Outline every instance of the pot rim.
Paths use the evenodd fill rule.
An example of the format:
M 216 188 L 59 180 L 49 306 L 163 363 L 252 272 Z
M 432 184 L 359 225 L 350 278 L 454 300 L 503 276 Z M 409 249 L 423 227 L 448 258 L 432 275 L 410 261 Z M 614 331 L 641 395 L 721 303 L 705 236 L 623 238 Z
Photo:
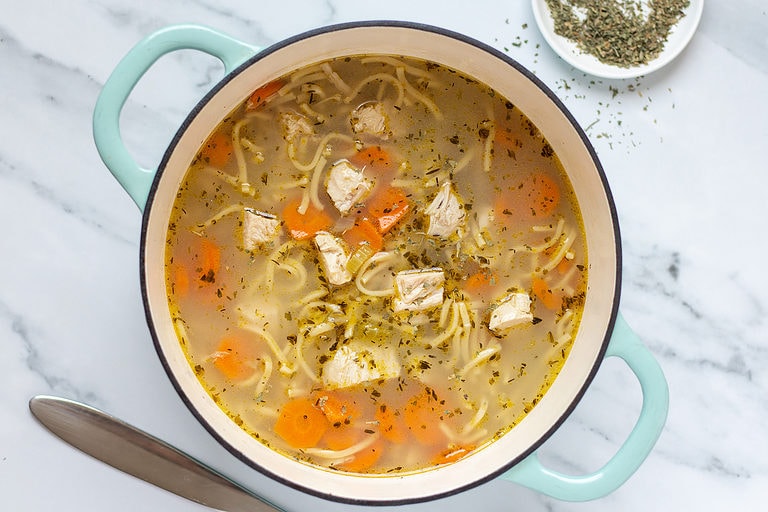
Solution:
M 601 366 L 617 319 L 620 299 L 622 261 L 621 242 L 617 211 L 604 170 L 595 150 L 584 131 L 564 104 L 543 81 L 511 57 L 487 44 L 464 34 L 447 29 L 422 23 L 391 20 L 369 20 L 333 24 L 309 30 L 282 40 L 259 51 L 223 77 L 190 111 L 169 143 L 152 181 L 142 219 L 140 239 L 140 282 L 145 315 L 154 346 L 165 371 L 179 396 L 201 425 L 230 453 L 250 467 L 278 482 L 298 491 L 327 500 L 354 505 L 403 505 L 423 502 L 455 495 L 495 479 L 536 451 L 563 423 L 578 405 Z M 158 188 L 169 160 L 180 140 L 192 122 L 213 97 L 246 69 L 268 56 L 295 43 L 317 36 L 357 28 L 400 28 L 426 32 L 447 37 L 472 46 L 504 62 L 532 82 L 558 109 L 578 135 L 596 169 L 608 205 L 615 244 L 615 274 L 612 306 L 607 318 L 606 328 L 594 363 L 571 402 L 539 437 L 518 455 L 511 458 L 505 465 L 480 477 L 470 476 L 462 483 L 448 490 L 417 497 L 376 500 L 340 496 L 303 485 L 277 474 L 246 455 L 216 430 L 209 419 L 200 412 L 187 395 L 162 348 L 157 326 L 153 318 L 149 298 L 147 274 L 147 243 L 150 220 Z M 394 476 L 398 478 L 407 478 L 408 474 Z

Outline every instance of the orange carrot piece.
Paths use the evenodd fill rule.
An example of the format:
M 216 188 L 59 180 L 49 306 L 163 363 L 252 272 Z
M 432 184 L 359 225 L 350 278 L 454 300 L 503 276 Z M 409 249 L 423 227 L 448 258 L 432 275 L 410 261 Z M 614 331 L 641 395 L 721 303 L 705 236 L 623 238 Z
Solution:
M 201 150 L 201 157 L 211 166 L 220 168 L 225 166 L 231 159 L 233 151 L 232 139 L 228 134 L 220 130 L 211 135 Z
M 283 405 L 278 418 L 274 426 L 275 433 L 294 448 L 306 448 L 316 446 L 329 427 L 329 422 L 321 410 L 316 407 L 310 398 L 297 398 L 289 401 Z
M 211 283 L 215 282 L 216 277 L 220 269 L 221 254 L 221 250 L 216 243 L 206 238 L 201 238 L 200 251 L 198 255 L 199 271 L 199 280 L 205 283 Z
M 405 192 L 401 189 L 393 187 L 389 187 L 380 192 L 375 194 L 368 203 L 367 208 L 370 213 L 376 220 L 379 231 L 384 234 L 391 230 L 395 225 L 403 219 L 410 210 L 411 206 L 410 202 Z
M 345 425 L 338 426 L 332 425 L 325 433 L 321 442 L 327 449 L 334 450 L 343 450 L 352 446 L 361 440 L 363 435 L 363 431 L 356 427 Z
M 552 214 L 560 203 L 561 194 L 558 184 L 550 177 L 544 174 L 534 174 L 523 179 L 519 186 L 502 192 L 494 201 L 494 210 L 500 221 L 508 225 L 513 224 L 518 221 L 528 222 L 534 219 L 546 217 Z
M 401 444 L 405 442 L 407 438 L 407 428 L 403 419 L 399 412 L 395 409 L 386 405 L 382 404 L 376 408 L 374 419 L 379 423 L 379 430 L 383 438 L 395 444 Z
M 533 293 L 546 308 L 553 310 L 558 309 L 561 305 L 562 299 L 552 292 L 545 281 L 538 277 L 534 277 L 532 285 L 532 289 Z
M 404 420 L 408 429 L 414 436 L 418 442 L 424 445 L 437 445 L 445 442 L 445 435 L 438 425 L 442 422 L 441 413 L 442 406 L 434 390 L 428 387 L 424 387 L 421 391 L 412 396 L 407 402 L 404 408 Z
M 544 217 L 551 214 L 558 205 L 560 200 L 560 190 L 556 182 L 548 176 L 543 174 L 539 174 L 530 176 L 524 183 L 523 189 L 529 207 L 535 216 L 540 217 Z
M 352 421 L 361 417 L 362 413 L 359 406 L 352 396 L 341 391 L 336 390 L 334 391 L 325 391 L 314 394 L 315 404 L 325 415 L 331 424 L 340 424 L 349 425 Z
M 256 89 L 250 96 L 246 103 L 246 113 L 257 109 L 263 105 L 285 85 L 285 81 L 281 80 L 275 80 L 264 85 Z
M 512 132 L 505 129 L 497 129 L 495 132 L 494 143 L 500 146 L 505 151 L 514 156 L 514 152 L 522 147 L 522 144 L 516 136 Z
M 481 293 L 495 284 L 497 278 L 495 273 L 487 269 L 481 269 L 480 271 L 469 276 L 464 283 L 464 289 L 468 292 L 474 294 Z
M 214 365 L 224 376 L 233 381 L 240 381 L 252 376 L 255 371 L 253 364 L 256 354 L 253 346 L 245 339 L 235 335 L 231 335 L 224 338 L 219 342 L 213 359 Z
M 432 459 L 432 464 L 437 465 L 452 463 L 457 461 L 469 454 L 475 447 L 472 445 L 462 446 L 451 444 Z
M 182 264 L 173 264 L 171 268 L 170 284 L 173 292 L 177 297 L 183 297 L 188 294 L 190 287 L 190 281 L 187 269 Z
M 297 240 L 304 240 L 312 237 L 319 231 L 325 230 L 331 226 L 333 222 L 330 216 L 323 211 L 316 208 L 310 204 L 304 216 L 298 212 L 298 208 L 301 203 L 301 199 L 297 199 L 287 203 L 283 211 L 283 218 L 290 235 Z
M 350 161 L 359 167 L 369 167 L 375 170 L 387 170 L 392 167 L 393 162 L 389 153 L 380 146 L 367 146 L 350 157 Z
M 573 265 L 573 261 L 568 259 L 568 258 L 563 257 L 560 261 L 555 268 L 560 274 L 564 274 L 566 273 L 571 269 Z
M 353 459 L 338 466 L 341 469 L 350 472 L 363 472 L 371 468 L 380 458 L 385 448 L 385 442 L 380 438 L 379 438 L 366 448 L 356 453 L 353 457 Z
M 358 217 L 352 227 L 343 233 L 342 238 L 352 247 L 356 247 L 365 242 L 369 243 L 372 249 L 377 252 L 381 250 L 383 246 L 383 238 L 373 221 L 366 217 Z

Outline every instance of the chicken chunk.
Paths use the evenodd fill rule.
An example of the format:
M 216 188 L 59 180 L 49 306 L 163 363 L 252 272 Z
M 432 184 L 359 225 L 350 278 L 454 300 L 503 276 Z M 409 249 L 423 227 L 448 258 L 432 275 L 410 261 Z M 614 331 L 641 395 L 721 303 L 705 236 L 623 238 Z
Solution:
M 333 165 L 329 171 L 326 187 L 328 193 L 336 208 L 343 215 L 347 215 L 354 205 L 360 201 L 370 192 L 374 185 L 373 181 L 365 177 L 361 170 L 352 165 L 348 160 L 341 160 Z
M 462 205 L 450 182 L 446 182 L 441 187 L 439 191 L 431 203 L 425 210 L 425 214 L 429 216 L 429 224 L 427 233 L 432 236 L 449 237 L 456 232 L 463 224 L 465 217 L 465 213 Z
M 282 112 L 279 116 L 279 120 L 283 136 L 284 139 L 289 142 L 293 141 L 298 136 L 308 136 L 314 134 L 314 129 L 312 121 L 307 117 L 301 114 L 294 112 Z
M 364 133 L 376 136 L 386 140 L 390 136 L 389 120 L 383 104 L 379 102 L 371 102 L 363 104 L 351 112 L 350 117 L 350 122 L 355 133 Z
M 342 241 L 328 232 L 321 231 L 315 234 L 314 240 L 319 252 L 320 261 L 323 268 L 326 279 L 330 284 L 337 285 L 342 285 L 351 281 L 352 276 L 346 267 L 348 256 L 346 249 Z
M 370 343 L 358 342 L 347 345 L 341 346 L 330 360 L 324 365 L 322 375 L 324 386 L 329 389 L 350 387 L 370 381 L 395 378 L 400 375 L 401 366 L 394 350 L 380 347 Z
M 264 244 L 274 241 L 279 235 L 280 224 L 278 219 L 273 215 L 250 208 L 244 208 L 243 236 L 243 242 L 244 248 L 248 251 L 254 250 Z
M 530 309 L 531 303 L 531 299 L 527 293 L 517 292 L 509 295 L 502 299 L 492 313 L 489 322 L 488 327 L 497 334 L 515 326 L 530 323 L 534 319 Z
M 439 268 L 411 270 L 398 272 L 395 277 L 395 286 L 396 296 L 393 303 L 393 311 L 423 311 L 433 308 L 442 304 L 444 290 L 443 286 L 445 278 L 443 270 Z

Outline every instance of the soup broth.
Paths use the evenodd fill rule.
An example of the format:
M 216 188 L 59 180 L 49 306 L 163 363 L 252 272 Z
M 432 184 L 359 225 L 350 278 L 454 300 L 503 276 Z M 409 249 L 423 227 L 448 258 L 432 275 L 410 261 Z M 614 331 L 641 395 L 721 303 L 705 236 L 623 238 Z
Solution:
M 586 285 L 587 252 L 579 208 L 565 172 L 547 140 L 513 102 L 467 76 L 435 63 L 394 56 L 355 56 L 318 63 L 258 88 L 216 128 L 190 165 L 177 195 L 167 234 L 166 271 L 169 301 L 179 339 L 199 380 L 216 403 L 248 434 L 288 457 L 327 468 L 356 473 L 384 473 L 417 471 L 454 462 L 498 439 L 520 422 L 545 394 L 567 357 L 580 320 Z

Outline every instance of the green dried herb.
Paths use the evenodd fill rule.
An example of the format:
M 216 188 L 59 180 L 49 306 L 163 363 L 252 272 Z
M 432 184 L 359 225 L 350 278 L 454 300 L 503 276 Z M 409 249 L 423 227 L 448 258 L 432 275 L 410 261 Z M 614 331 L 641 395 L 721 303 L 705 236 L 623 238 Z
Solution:
M 580 50 L 594 56 L 604 63 L 625 68 L 645 64 L 657 57 L 662 51 L 671 29 L 684 15 L 684 9 L 689 6 L 689 0 L 651 0 L 644 2 L 637 0 L 545 0 L 554 21 L 555 33 L 575 42 Z

